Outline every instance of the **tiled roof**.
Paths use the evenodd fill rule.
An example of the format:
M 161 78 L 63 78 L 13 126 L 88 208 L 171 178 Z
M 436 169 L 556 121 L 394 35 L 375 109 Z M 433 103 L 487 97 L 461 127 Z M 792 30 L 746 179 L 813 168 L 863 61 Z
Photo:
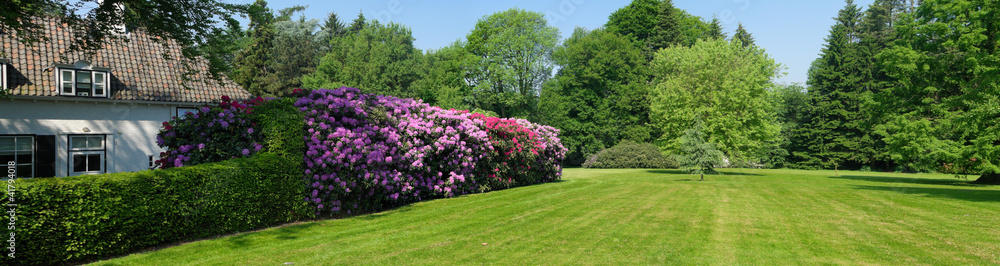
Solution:
M 71 35 L 66 26 L 53 19 L 45 19 L 45 26 L 49 42 L 35 44 L 33 48 L 24 45 L 5 33 L 0 33 L 0 42 L 9 62 L 8 69 L 8 85 L 10 95 L 63 97 L 59 95 L 53 66 L 57 64 L 66 64 L 71 65 L 81 60 L 89 61 L 94 68 L 111 68 L 110 89 L 110 99 L 127 100 L 204 103 L 217 102 L 224 95 L 237 99 L 248 99 L 251 95 L 228 78 L 224 78 L 221 84 L 217 81 L 207 78 L 207 64 L 201 60 L 193 64 L 200 73 L 186 82 L 181 78 L 185 70 L 180 60 L 185 60 L 181 54 L 180 47 L 173 40 L 166 46 L 154 41 L 154 37 L 144 34 L 141 30 L 130 31 L 129 42 L 108 44 L 91 58 L 84 57 L 83 53 L 61 54 L 69 48 Z M 165 59 L 162 54 L 169 50 L 172 59 Z

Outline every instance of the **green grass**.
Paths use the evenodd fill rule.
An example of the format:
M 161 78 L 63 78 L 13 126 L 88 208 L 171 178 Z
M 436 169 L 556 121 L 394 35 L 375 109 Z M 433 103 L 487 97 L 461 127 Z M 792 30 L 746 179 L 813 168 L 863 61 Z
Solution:
M 458 264 L 487 263 L 510 264 L 659 264 L 663 263 L 714 264 L 1000 264 L 1000 187 L 971 185 L 947 175 L 852 172 L 777 170 L 723 169 L 725 176 L 709 175 L 704 182 L 695 181 L 697 177 L 670 170 L 616 170 L 566 169 L 562 182 L 424 202 L 381 213 L 273 228 L 257 232 L 202 241 L 101 262 L 105 265 L 160 264 L 218 264 L 225 265 L 294 263 L 298 265 L 329 264 Z

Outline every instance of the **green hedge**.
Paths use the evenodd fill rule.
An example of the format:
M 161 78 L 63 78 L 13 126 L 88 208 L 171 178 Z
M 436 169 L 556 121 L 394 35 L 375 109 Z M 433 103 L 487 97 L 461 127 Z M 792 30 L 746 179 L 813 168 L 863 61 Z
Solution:
M 305 142 L 302 140 L 305 135 L 305 115 L 294 106 L 297 97 L 287 97 L 269 100 L 260 105 L 254 107 L 251 120 L 257 123 L 265 139 L 264 139 L 266 150 L 281 156 L 295 159 L 297 163 L 301 164 L 302 158 L 305 153 Z
M 304 183 L 299 161 L 271 153 L 262 153 L 248 159 L 235 159 L 223 162 L 159 170 L 74 177 L 18 180 L 14 203 L 18 204 L 16 226 L 16 258 L 12 259 L 4 255 L 0 262 L 5 265 L 20 264 L 60 264 L 85 261 L 122 254 L 169 243 L 249 230 L 312 217 L 312 211 L 304 200 Z M 3 195 L 3 202 L 8 202 L 8 195 Z
M 618 144 L 610 148 L 605 149 L 589 157 L 583 164 L 583 168 L 677 168 L 678 164 L 675 160 L 664 155 L 660 152 L 659 148 L 652 144 L 648 143 L 638 143 L 630 141 L 623 141 Z

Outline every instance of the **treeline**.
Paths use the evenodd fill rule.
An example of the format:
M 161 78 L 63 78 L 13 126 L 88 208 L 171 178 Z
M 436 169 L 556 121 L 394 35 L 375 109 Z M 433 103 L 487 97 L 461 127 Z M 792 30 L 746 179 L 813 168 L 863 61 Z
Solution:
M 1000 25 L 1000 3 L 986 0 L 962 0 L 956 1 L 924 0 L 917 5 L 913 1 L 878 0 L 864 10 L 849 0 L 839 13 L 820 56 L 809 69 L 808 92 L 801 94 L 787 93 L 785 99 L 789 106 L 784 114 L 791 123 L 784 131 L 791 138 L 785 145 L 790 152 L 789 166 L 800 168 L 838 168 L 928 172 L 933 171 L 960 174 L 982 174 L 979 182 L 997 182 L 997 161 L 1000 156 L 1000 80 L 1000 57 L 997 53 L 1000 42 L 997 37 Z
M 414 47 L 411 31 L 404 25 L 368 20 L 361 15 L 346 24 L 334 13 L 323 22 L 294 17 L 301 7 L 272 11 L 261 0 L 250 7 L 251 25 L 245 32 L 236 27 L 216 35 L 231 47 L 203 46 L 212 49 L 232 51 L 230 77 L 259 96 L 281 95 L 295 88 L 359 87 L 370 93 L 417 98 L 433 105 L 524 118 L 561 129 L 561 137 L 568 150 L 567 163 L 580 164 L 589 156 L 625 140 L 656 144 L 667 154 L 680 154 L 681 136 L 700 119 L 707 141 L 716 144 L 730 166 L 907 171 L 934 171 L 975 174 L 1000 172 L 994 162 L 1000 153 L 1000 130 L 994 125 L 998 115 L 997 9 L 998 3 L 985 0 L 934 1 L 879 0 L 865 8 L 848 1 L 835 20 L 820 56 L 811 66 L 806 86 L 773 84 L 783 68 L 755 43 L 752 35 L 741 25 L 727 35 L 719 20 L 700 18 L 675 7 L 670 0 L 636 0 L 609 15 L 608 24 L 596 29 L 577 28 L 561 43 L 559 30 L 548 24 L 541 13 L 516 8 L 486 16 L 472 26 L 467 36 L 441 49 L 422 51 Z

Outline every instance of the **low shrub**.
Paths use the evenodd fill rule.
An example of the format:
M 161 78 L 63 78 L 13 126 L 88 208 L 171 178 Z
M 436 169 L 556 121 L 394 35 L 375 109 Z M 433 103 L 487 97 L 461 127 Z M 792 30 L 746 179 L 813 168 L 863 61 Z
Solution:
M 610 148 L 605 149 L 589 157 L 583 164 L 583 168 L 678 168 L 676 160 L 663 155 L 655 145 L 648 143 L 638 143 L 630 141 L 623 141 L 618 144 Z
M 15 180 L 16 193 L 3 195 L 0 200 L 7 203 L 11 196 L 16 206 L 16 258 L 5 256 L 0 260 L 4 265 L 27 264 L 64 264 L 123 254 L 163 244 L 255 229 L 284 223 L 298 219 L 312 217 L 312 211 L 302 199 L 304 185 L 295 161 L 269 153 L 261 153 L 254 157 L 170 169 L 59 178 Z

